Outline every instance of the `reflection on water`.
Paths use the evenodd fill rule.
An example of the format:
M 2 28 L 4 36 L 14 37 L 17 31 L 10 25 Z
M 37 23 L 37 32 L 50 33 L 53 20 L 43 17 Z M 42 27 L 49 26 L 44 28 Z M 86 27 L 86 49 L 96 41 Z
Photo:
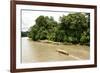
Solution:
M 23 37 L 22 40 L 22 63 L 26 63 L 39 62 L 55 61 L 60 61 L 75 60 L 82 60 L 89 59 L 89 48 L 88 46 L 74 45 L 59 45 L 47 43 L 33 41 L 31 40 L 27 37 Z M 69 53 L 69 56 L 66 55 L 61 53 L 57 52 L 57 49 L 60 49 L 65 51 Z

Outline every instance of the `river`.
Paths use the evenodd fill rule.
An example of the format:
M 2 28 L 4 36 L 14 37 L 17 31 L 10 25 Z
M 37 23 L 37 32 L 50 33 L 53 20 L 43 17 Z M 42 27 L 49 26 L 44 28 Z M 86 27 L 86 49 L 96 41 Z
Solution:
M 57 61 L 61 61 L 76 60 L 84 60 L 89 59 L 89 53 L 90 55 L 89 50 L 89 46 L 75 45 L 61 45 L 46 43 L 41 42 L 33 41 L 27 37 L 22 37 L 22 49 L 21 47 L 22 51 L 22 63 L 26 63 L 39 62 L 44 62 Z M 57 52 L 57 49 L 60 49 L 65 51 L 69 53 L 69 55 L 67 55 Z

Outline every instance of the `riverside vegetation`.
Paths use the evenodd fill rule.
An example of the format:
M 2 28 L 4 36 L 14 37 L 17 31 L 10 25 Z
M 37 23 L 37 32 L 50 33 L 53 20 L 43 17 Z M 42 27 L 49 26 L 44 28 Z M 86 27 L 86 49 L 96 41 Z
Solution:
M 59 42 L 67 44 L 67 43 L 76 44 L 88 45 L 89 47 L 90 43 L 90 14 L 88 13 L 70 13 L 67 15 L 63 15 L 59 17 L 59 21 L 55 21 L 53 17 L 52 16 L 48 17 L 50 16 L 42 16 L 42 15 L 36 18 L 35 23 L 27 32 L 21 32 L 22 37 L 27 36 L 33 40 L 34 41 L 46 40 L 55 42 Z

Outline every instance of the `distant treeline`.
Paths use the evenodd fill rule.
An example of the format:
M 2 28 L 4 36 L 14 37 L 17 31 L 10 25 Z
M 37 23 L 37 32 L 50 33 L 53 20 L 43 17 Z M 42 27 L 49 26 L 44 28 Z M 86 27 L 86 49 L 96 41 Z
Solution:
M 28 31 L 23 31 L 25 32 L 21 32 L 21 36 L 23 37 L 27 37 L 28 35 Z
M 35 25 L 34 25 L 31 27 L 30 28 L 28 32 L 29 32 L 28 35 L 29 38 L 33 38 L 31 39 L 35 41 L 40 40 L 48 40 L 56 42 L 72 43 L 73 44 L 85 44 L 89 45 L 90 41 L 90 14 L 88 13 L 69 13 L 71 14 L 61 16 L 60 15 L 59 20 L 58 22 L 54 20 L 55 19 L 51 16 L 52 17 L 45 16 L 41 16 L 37 17 L 37 19 L 35 21 Z

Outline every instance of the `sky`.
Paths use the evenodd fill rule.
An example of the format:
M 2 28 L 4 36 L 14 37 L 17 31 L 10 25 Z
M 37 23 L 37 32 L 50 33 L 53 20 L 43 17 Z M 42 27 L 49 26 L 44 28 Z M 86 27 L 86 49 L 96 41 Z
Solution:
M 41 10 L 43 11 L 39 10 L 22 10 L 22 20 L 21 18 L 22 22 L 22 28 L 21 26 L 22 29 L 20 30 L 24 31 L 28 31 L 29 28 L 35 24 L 35 22 L 36 18 L 40 16 L 41 15 L 50 17 L 51 15 L 54 19 L 54 20 L 58 22 L 59 21 L 59 17 L 64 15 L 68 15 L 70 13 L 66 11 L 65 12 L 63 11 L 58 11 L 60 12 L 54 11 L 47 11 Z

